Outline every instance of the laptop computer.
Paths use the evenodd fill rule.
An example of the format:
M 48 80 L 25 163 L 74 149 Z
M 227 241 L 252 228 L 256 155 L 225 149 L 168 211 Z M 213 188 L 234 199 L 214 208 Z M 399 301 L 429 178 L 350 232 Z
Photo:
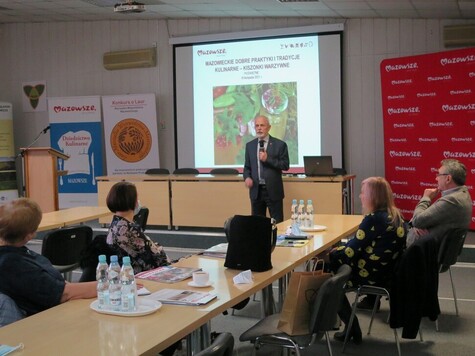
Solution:
M 335 176 L 336 174 L 333 169 L 332 156 L 304 156 L 304 170 L 306 176 Z

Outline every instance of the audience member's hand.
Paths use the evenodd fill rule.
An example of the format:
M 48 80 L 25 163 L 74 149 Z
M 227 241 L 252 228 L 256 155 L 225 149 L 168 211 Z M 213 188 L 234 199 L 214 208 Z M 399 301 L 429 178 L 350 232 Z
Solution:
M 249 177 L 245 179 L 245 186 L 248 188 L 252 188 L 253 184 L 253 182 L 252 178 L 249 178 Z
M 423 196 L 430 199 L 431 201 L 434 200 L 439 193 L 440 192 L 437 188 L 433 188 L 431 189 L 425 189 Z

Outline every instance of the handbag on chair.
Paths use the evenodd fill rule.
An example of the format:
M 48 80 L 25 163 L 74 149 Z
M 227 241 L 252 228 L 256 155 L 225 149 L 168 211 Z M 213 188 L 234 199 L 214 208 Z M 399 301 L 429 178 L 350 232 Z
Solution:
M 248 216 L 236 215 L 226 221 L 224 228 L 228 242 L 228 247 L 224 266 L 229 268 L 241 270 L 251 270 L 257 272 L 265 271 L 272 269 L 271 254 L 275 247 L 277 236 L 277 228 L 274 219 L 261 216 Z

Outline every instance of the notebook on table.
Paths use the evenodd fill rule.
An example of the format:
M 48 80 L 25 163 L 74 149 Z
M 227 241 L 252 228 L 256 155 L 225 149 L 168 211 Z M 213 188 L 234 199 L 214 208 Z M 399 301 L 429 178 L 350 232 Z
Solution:
M 332 156 L 304 156 L 304 168 L 306 176 L 335 176 L 336 174 L 333 169 Z

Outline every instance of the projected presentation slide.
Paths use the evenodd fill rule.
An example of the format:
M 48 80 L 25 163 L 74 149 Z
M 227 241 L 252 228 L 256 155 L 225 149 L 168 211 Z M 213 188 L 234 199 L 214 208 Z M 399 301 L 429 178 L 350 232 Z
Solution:
M 221 166 L 243 168 L 246 143 L 256 138 L 254 123 L 258 116 L 267 116 L 271 126 L 270 135 L 286 142 L 288 146 L 291 172 L 301 172 L 303 165 L 303 156 L 332 155 L 334 163 L 341 164 L 342 151 L 341 124 L 341 67 L 340 34 L 301 33 L 285 36 L 271 36 L 186 44 L 175 47 L 175 62 L 176 122 L 178 167 L 194 167 L 205 170 Z

